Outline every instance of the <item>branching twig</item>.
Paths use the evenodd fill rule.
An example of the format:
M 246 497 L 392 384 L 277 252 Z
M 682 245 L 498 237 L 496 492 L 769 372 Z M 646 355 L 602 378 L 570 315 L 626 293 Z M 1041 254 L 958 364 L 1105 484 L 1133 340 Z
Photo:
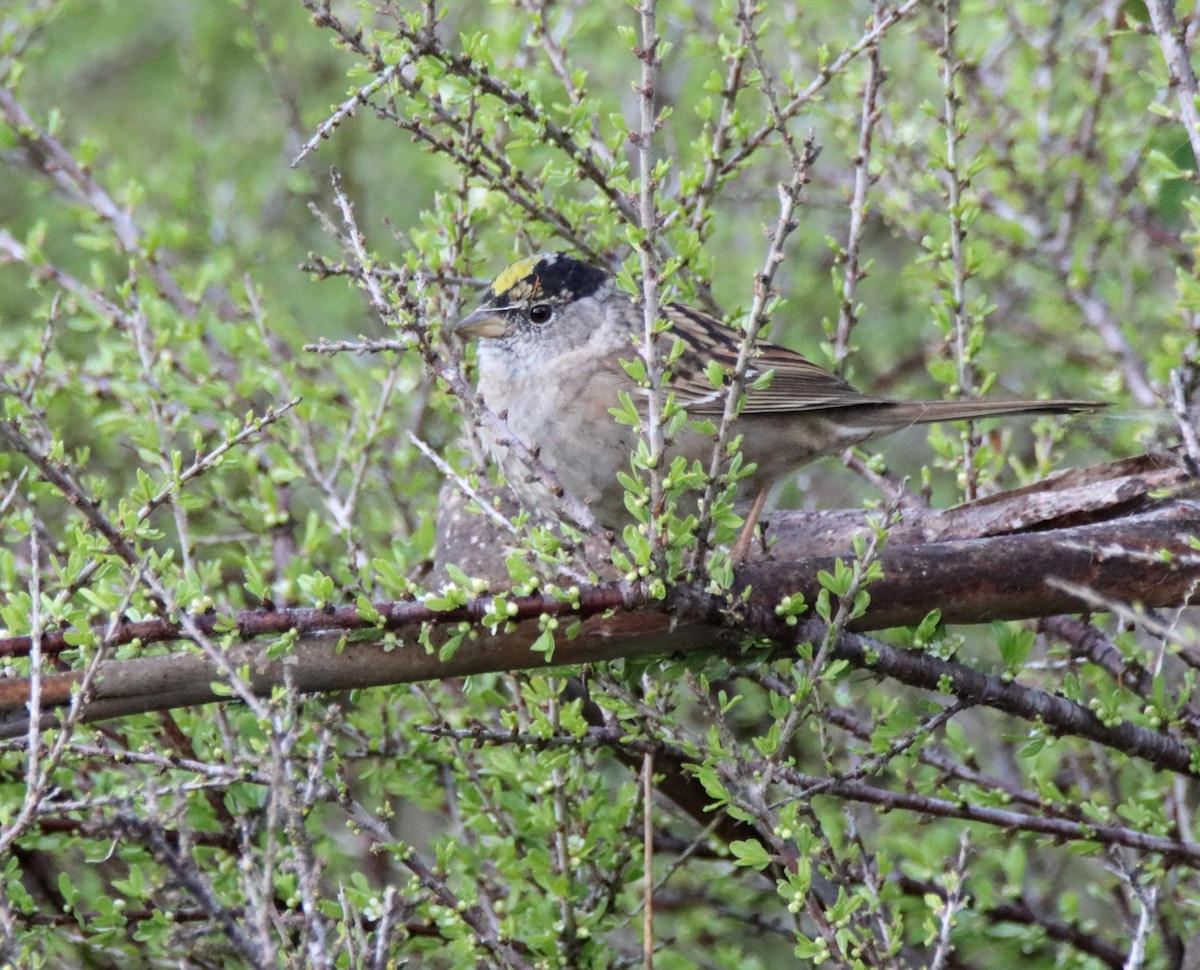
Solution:
M 863 52 L 879 42 L 894 25 L 919 6 L 921 0 L 905 0 L 900 5 L 892 8 L 881 18 L 873 18 L 871 26 L 857 41 L 847 47 L 827 65 L 821 67 L 813 81 L 803 90 L 795 94 L 789 102 L 781 106 L 781 116 L 784 121 L 790 120 L 812 103 L 832 79 L 844 72 L 849 64 Z M 743 140 L 735 151 L 731 152 L 718 170 L 718 178 L 733 173 L 741 166 L 778 131 L 777 120 L 773 118 Z
M 780 209 L 774 228 L 767 232 L 769 244 L 762 270 L 756 275 L 753 301 L 742 334 L 737 361 L 725 387 L 724 405 L 709 464 L 706 484 L 700 504 L 701 514 L 696 530 L 697 544 L 690 557 L 688 571 L 690 578 L 698 575 L 709 547 L 714 498 L 727 484 L 725 474 L 729 460 L 727 448 L 746 388 L 748 371 L 755 355 L 758 334 L 766 322 L 774 277 L 784 258 L 784 244 L 797 225 L 794 216 L 804 187 L 810 179 L 810 171 L 820 151 L 811 136 L 805 140 L 802 150 L 797 148 L 787 128 L 787 115 L 779 105 L 772 80 L 757 44 L 752 11 L 743 3 L 739 5 L 740 29 L 760 74 L 763 92 L 772 117 L 772 124 L 787 148 L 792 165 L 791 179 L 779 188 Z
M 48 176 L 59 188 L 86 205 L 110 226 L 122 251 L 130 255 L 137 255 L 143 260 L 158 289 L 177 311 L 190 318 L 195 315 L 196 305 L 186 296 L 176 280 L 153 254 L 145 251 L 144 234 L 127 210 L 121 207 L 59 141 L 37 125 L 19 102 L 10 88 L 0 85 L 0 116 L 19 139 L 33 166 Z
M 348 797 L 343 797 L 343 806 L 354 823 L 371 836 L 377 852 L 396 845 L 401 851 L 397 852 L 397 861 L 411 872 L 425 891 L 470 928 L 479 944 L 485 947 L 507 966 L 522 970 L 532 970 L 532 966 L 518 952 L 512 943 L 498 937 L 487 924 L 479 907 L 470 905 L 456 895 L 442 878 L 418 856 L 415 850 L 398 842 L 378 818 L 357 801 Z
M 340 234 L 353 254 L 361 270 L 358 277 L 373 307 L 384 322 L 397 326 L 403 335 L 400 344 L 401 349 L 418 349 L 431 375 L 442 381 L 475 420 L 488 426 L 498 444 L 507 448 L 543 483 L 558 502 L 560 509 L 583 529 L 599 537 L 603 536 L 590 510 L 567 492 L 554 474 L 528 446 L 513 435 L 503 420 L 483 404 L 458 368 L 443 359 L 431 342 L 420 307 L 407 288 L 408 280 L 392 290 L 403 303 L 398 307 L 388 298 L 383 281 L 374 271 L 375 262 L 368 254 L 364 238 L 357 225 L 352 204 L 344 191 L 340 174 L 333 171 L 333 185 L 345 232 Z M 393 350 L 393 342 L 343 345 L 360 352 L 381 346 Z M 319 342 L 311 348 L 320 352 L 331 352 L 335 345 Z
M 946 892 L 940 899 L 940 910 L 938 924 L 937 945 L 929 965 L 930 970 L 942 970 L 947 966 L 952 950 L 951 936 L 957 915 L 965 905 L 964 881 L 966 876 L 967 851 L 969 844 L 969 833 L 965 830 L 960 839 L 960 847 L 957 859 L 952 871 L 945 875 Z

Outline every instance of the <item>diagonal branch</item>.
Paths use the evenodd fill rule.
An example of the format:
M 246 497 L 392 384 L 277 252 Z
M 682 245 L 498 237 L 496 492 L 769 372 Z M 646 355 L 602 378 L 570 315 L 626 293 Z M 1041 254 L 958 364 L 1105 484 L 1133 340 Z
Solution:
M 529 650 L 541 631 L 543 612 L 581 619 L 578 634 L 554 647 L 555 666 L 628 658 L 742 649 L 746 636 L 764 637 L 776 644 L 766 656 L 793 655 L 799 643 L 820 640 L 825 627 L 813 619 L 791 626 L 774 611 L 783 595 L 816 597 L 818 571 L 834 568 L 835 555 L 825 555 L 748 564 L 738 578 L 752 587 L 747 599 L 732 609 L 728 600 L 688 587 L 676 587 L 666 604 L 644 601 L 633 588 L 589 587 L 568 601 L 547 596 L 512 599 L 511 623 L 488 629 L 476 625 L 482 617 L 498 615 L 493 597 L 478 599 L 459 609 L 439 612 L 419 603 L 386 604 L 370 610 L 251 612 L 223 622 L 214 617 L 189 617 L 187 627 L 160 630 L 161 637 L 195 637 L 202 624 L 229 632 L 223 663 L 191 651 L 105 663 L 82 718 L 93 721 L 140 712 L 223 700 L 222 669 L 246 669 L 248 690 L 261 697 L 287 682 L 301 692 L 322 692 L 548 666 L 543 655 Z M 1156 459 L 1114 463 L 1125 474 L 1116 486 L 1098 468 L 1068 474 L 1037 491 L 1021 490 L 1006 511 L 1002 496 L 927 517 L 928 540 L 920 538 L 920 517 L 901 523 L 880 559 L 885 577 L 871 586 L 871 606 L 848 626 L 864 630 L 919 623 L 932 608 L 943 606 L 949 622 L 1048 616 L 1080 609 L 1079 599 L 1047 578 L 1083 586 L 1111 601 L 1137 601 L 1147 607 L 1187 604 L 1200 586 L 1200 559 L 1190 538 L 1200 532 L 1200 509 L 1191 501 L 1154 498 L 1172 486 L 1194 488 L 1184 471 Z M 1192 746 L 1170 734 L 1123 722 L 1101 721 L 1090 709 L 1067 699 L 969 666 L 848 632 L 838 637 L 829 657 L 923 690 L 952 693 L 960 703 L 986 706 L 1041 725 L 1054 734 L 1080 737 L 1116 749 L 1164 770 L 1193 775 Z M 18 736 L 27 729 L 28 681 L 13 678 L 0 693 L 0 736 Z M 1115 501 L 1075 515 L 1094 519 L 1082 525 L 1061 525 L 1067 514 L 1050 497 L 1095 495 L 1111 489 Z M 43 714 L 69 701 L 78 673 L 42 677 Z M 282 630 L 287 622 L 294 648 L 282 656 L 268 643 L 235 641 L 250 634 Z M 1007 533 L 962 538 L 972 527 L 997 530 L 1007 518 Z M 370 631 L 374 641 L 344 642 L 347 631 Z M 1027 510 L 1028 522 L 1013 521 L 1016 506 Z M 451 656 L 440 657 L 439 649 L 460 640 Z M 42 650 L 49 652 L 55 634 L 45 633 Z

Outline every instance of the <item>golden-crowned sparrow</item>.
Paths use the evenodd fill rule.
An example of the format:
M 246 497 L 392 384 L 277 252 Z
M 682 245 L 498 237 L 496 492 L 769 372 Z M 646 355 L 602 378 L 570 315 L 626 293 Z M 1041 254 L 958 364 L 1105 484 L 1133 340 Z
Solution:
M 588 507 L 598 522 L 614 530 L 630 520 L 618 472 L 628 470 L 638 436 L 634 429 L 617 423 L 610 414 L 623 390 L 636 402 L 645 397 L 620 362 L 640 356 L 635 343 L 643 332 L 643 312 L 630 296 L 618 289 L 612 275 L 564 254 L 549 253 L 514 262 L 495 279 L 482 306 L 453 326 L 456 334 L 479 336 L 479 390 L 487 406 L 505 419 L 513 435 L 537 454 L 570 494 Z M 842 379 L 786 348 L 760 341 L 748 375 L 751 380 L 771 369 L 774 379 L 748 391 L 736 425 L 745 461 L 758 466 L 745 483 L 750 496 L 761 494 L 787 472 L 814 459 L 915 424 L 1013 414 L 1069 413 L 1097 407 L 1085 401 L 896 401 L 860 393 Z M 667 389 L 690 415 L 720 420 L 726 391 L 714 388 L 707 369 L 713 361 L 732 374 L 740 349 L 740 334 L 706 314 L 677 302 L 659 308 L 673 328 L 661 341 L 664 353 L 678 336 L 686 348 L 670 368 Z M 524 505 L 547 513 L 556 507 L 546 487 L 485 429 L 485 443 Z M 708 468 L 714 440 L 687 423 L 666 447 L 667 461 L 680 454 Z

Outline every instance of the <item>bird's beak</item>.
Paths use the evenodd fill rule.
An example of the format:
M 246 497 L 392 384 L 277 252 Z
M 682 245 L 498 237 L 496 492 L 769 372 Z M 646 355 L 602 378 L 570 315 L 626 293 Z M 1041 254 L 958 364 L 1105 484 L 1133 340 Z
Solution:
M 464 338 L 474 336 L 489 338 L 494 338 L 504 336 L 508 329 L 508 322 L 506 316 L 491 308 L 484 307 L 477 310 L 455 323 L 451 329 L 453 333 Z

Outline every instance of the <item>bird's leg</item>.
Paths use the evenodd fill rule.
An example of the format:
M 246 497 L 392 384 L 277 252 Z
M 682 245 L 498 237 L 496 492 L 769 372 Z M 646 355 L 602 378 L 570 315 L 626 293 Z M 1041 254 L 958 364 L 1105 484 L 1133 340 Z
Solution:
M 769 488 L 764 487 L 757 495 L 747 514 L 744 526 L 738 538 L 730 550 L 730 563 L 735 568 L 741 565 L 745 560 L 750 550 L 754 537 L 755 529 L 762 513 L 769 493 Z

